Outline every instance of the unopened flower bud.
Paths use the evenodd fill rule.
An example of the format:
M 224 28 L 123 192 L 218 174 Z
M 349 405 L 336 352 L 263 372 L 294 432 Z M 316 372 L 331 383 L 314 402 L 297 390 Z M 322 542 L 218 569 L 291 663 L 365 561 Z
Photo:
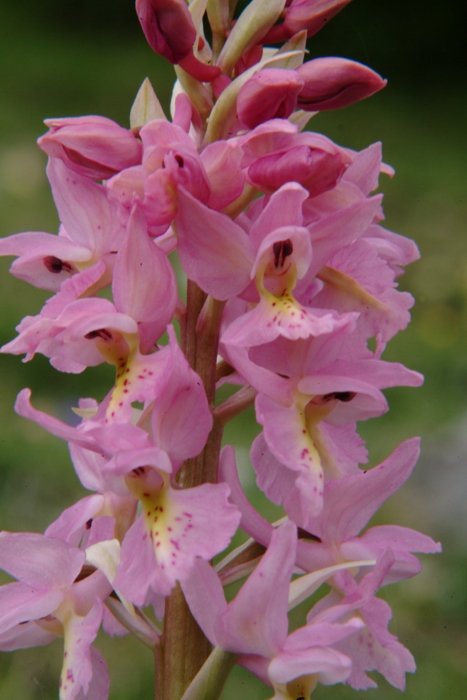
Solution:
M 330 57 L 316 59 L 305 63 L 297 69 L 298 75 L 303 79 L 305 84 L 298 97 L 297 107 L 307 111 L 321 111 L 341 108 L 368 97 L 383 88 L 387 82 L 380 75 L 361 63 L 341 58 Z
M 287 11 L 284 23 L 288 36 L 292 36 L 303 29 L 307 30 L 308 36 L 312 36 L 316 33 L 331 19 L 351 1 L 349 0 L 293 0 Z
M 251 184 L 266 193 L 271 194 L 288 182 L 297 182 L 307 189 L 312 197 L 319 195 L 335 186 L 347 167 L 341 155 L 337 150 L 333 153 L 317 148 L 311 148 L 306 145 L 298 145 L 284 152 L 272 153 L 256 160 L 248 169 L 247 178 Z
M 219 75 L 221 69 L 204 64 L 195 57 L 192 50 L 197 34 L 188 6 L 184 0 L 136 0 L 136 11 L 144 33 L 149 44 L 154 51 L 168 60 L 173 64 L 181 65 L 189 74 L 201 81 L 210 81 Z
M 177 64 L 191 52 L 196 38 L 196 31 L 185 0 L 136 0 L 136 11 L 144 33 L 149 44 L 156 53 L 163 56 L 173 64 Z
M 291 37 L 300 31 L 306 30 L 309 38 L 315 34 L 331 19 L 351 1 L 349 0 L 293 0 L 285 10 L 283 23 L 272 27 L 271 29 L 263 40 L 264 44 L 281 42 Z
M 95 179 L 107 179 L 126 168 L 139 164 L 141 160 L 142 146 L 131 131 L 123 128 L 110 119 L 98 116 L 87 116 L 83 117 L 45 120 L 45 125 L 49 127 L 49 131 L 37 140 L 39 147 L 52 157 L 60 158 L 70 169 L 82 175 Z
M 288 118 L 297 105 L 297 97 L 304 85 L 304 81 L 294 70 L 278 69 L 263 69 L 250 78 L 240 90 L 237 101 L 237 112 L 240 122 L 251 129 L 268 120 L 276 118 Z

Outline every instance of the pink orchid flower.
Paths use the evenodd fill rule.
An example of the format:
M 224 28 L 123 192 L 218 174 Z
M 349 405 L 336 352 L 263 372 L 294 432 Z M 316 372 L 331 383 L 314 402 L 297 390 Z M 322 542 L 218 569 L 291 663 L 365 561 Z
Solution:
M 296 698 L 294 693 L 302 684 L 310 693 L 318 681 L 327 685 L 344 681 L 350 673 L 351 662 L 349 658 L 337 652 L 331 645 L 361 628 L 364 623 L 355 618 L 342 625 L 326 623 L 311 624 L 288 634 L 288 619 L 289 585 L 294 568 L 296 549 L 296 528 L 289 522 L 273 530 L 267 551 L 231 603 L 225 601 L 222 585 L 216 573 L 206 562 L 197 562 L 191 575 L 181 585 L 193 615 L 211 643 L 240 656 L 239 663 L 257 675 L 275 690 L 275 700 Z
M 377 510 L 410 476 L 419 454 L 419 439 L 413 439 L 401 444 L 383 463 L 372 469 L 325 483 L 324 506 L 319 516 L 309 516 L 305 527 L 300 532 L 296 562 L 301 569 L 312 572 L 345 561 L 377 559 L 390 547 L 395 560 L 386 574 L 382 586 L 414 576 L 421 571 L 421 563 L 411 552 L 432 553 L 441 552 L 441 546 L 429 537 L 411 529 L 399 526 L 374 526 L 359 534 Z M 233 450 L 224 450 L 220 464 L 220 476 L 231 487 L 231 499 L 242 512 L 241 528 L 251 537 L 267 547 L 273 528 L 251 505 L 245 496 L 239 482 Z
M 109 682 L 105 661 L 100 653 L 92 645 L 101 624 L 103 607 L 102 602 L 111 593 L 112 587 L 102 573 L 97 571 L 80 581 L 79 576 L 85 560 L 85 552 L 59 540 L 32 533 L 11 534 L 3 531 L 0 535 L 0 567 L 19 580 L 0 587 L 0 648 L 11 650 L 51 642 L 57 636 L 64 636 L 64 658 L 60 681 L 60 700 L 72 700 L 77 697 L 105 700 L 108 696 Z
M 308 621 L 332 621 L 337 614 L 341 620 L 341 613 L 345 613 L 344 619 L 358 612 L 366 626 L 355 635 L 336 642 L 336 649 L 352 657 L 352 670 L 347 682 L 357 690 L 378 687 L 373 679 L 367 675 L 366 671 L 378 670 L 387 681 L 400 690 L 405 690 L 405 676 L 407 672 L 413 673 L 416 669 L 415 661 L 411 653 L 388 631 L 388 624 L 392 616 L 392 612 L 387 602 L 374 596 L 388 575 L 394 561 L 394 556 L 388 548 L 379 558 L 374 569 L 357 583 L 348 571 L 337 572 L 334 576 L 335 585 L 329 594 L 319 601 L 307 617 Z
M 381 392 L 382 388 L 398 385 L 418 386 L 423 380 L 422 376 L 400 365 L 375 359 L 339 359 L 350 355 L 341 353 L 347 336 L 354 329 L 355 317 L 349 317 L 343 326 L 326 335 L 295 341 L 280 337 L 272 343 L 249 350 L 225 345 L 225 355 L 242 378 L 259 392 L 255 401 L 257 421 L 264 426 L 264 431 L 253 444 L 251 456 L 258 475 L 258 484 L 273 501 L 286 502 L 290 498 L 303 504 L 297 512 L 318 514 L 323 504 L 323 478 L 335 478 L 348 469 L 349 453 L 354 457 L 359 455 L 359 441 L 352 439 L 347 452 L 338 446 L 343 436 L 339 430 L 328 429 L 322 421 L 338 426 L 379 415 L 387 410 L 387 402 Z
M 236 145 L 223 142 L 211 144 L 199 154 L 195 143 L 182 127 L 175 123 L 172 124 L 162 119 L 155 119 L 144 126 L 140 132 L 143 145 L 143 158 L 142 165 L 124 170 L 109 181 L 108 185 L 110 197 L 119 202 L 123 218 L 129 212 L 135 201 L 140 200 L 149 226 L 149 233 L 154 236 L 159 236 L 165 232 L 173 220 L 178 210 L 178 188 L 182 187 L 197 199 L 215 209 L 220 209 L 228 205 L 241 194 L 245 179 L 240 168 L 241 151 Z
M 57 292 L 63 281 L 101 260 L 104 264 L 102 276 L 96 289 L 106 286 L 110 283 L 115 255 L 121 245 L 125 233 L 118 219 L 117 208 L 109 199 L 105 187 L 94 182 L 88 178 L 72 171 L 59 159 L 52 158 L 49 162 L 47 172 L 62 225 L 58 236 L 41 232 L 27 232 L 14 235 L 0 240 L 0 255 L 14 255 L 20 257 L 11 265 L 11 273 L 37 287 Z

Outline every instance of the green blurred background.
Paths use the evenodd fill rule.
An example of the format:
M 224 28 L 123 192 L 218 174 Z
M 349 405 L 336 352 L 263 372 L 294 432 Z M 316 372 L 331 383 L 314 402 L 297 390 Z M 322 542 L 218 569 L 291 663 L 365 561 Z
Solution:
M 402 439 L 422 434 L 423 455 L 410 482 L 383 509 L 375 522 L 394 522 L 419 529 L 444 542 L 443 556 L 423 557 L 424 571 L 419 577 L 381 591 L 395 611 L 391 629 L 416 657 L 418 672 L 408 677 L 406 696 L 409 700 L 465 699 L 467 683 L 467 475 L 467 285 L 466 186 L 467 180 L 465 116 L 466 99 L 464 31 L 467 18 L 466 3 L 405 0 L 355 0 L 309 43 L 310 56 L 340 55 L 365 62 L 390 80 L 386 89 L 371 99 L 340 112 L 318 115 L 311 125 L 347 147 L 360 148 L 382 139 L 385 160 L 397 169 L 394 180 L 382 176 L 387 227 L 417 240 L 423 259 L 413 265 L 400 284 L 417 298 L 411 326 L 392 341 L 384 356 L 425 373 L 426 383 L 421 389 L 396 389 L 386 392 L 392 409 L 386 416 L 359 426 L 369 445 L 371 465 L 385 457 Z M 80 4 L 55 0 L 25 0 L 15 4 L 0 0 L 0 236 L 28 230 L 57 231 L 58 222 L 44 172 L 45 158 L 34 141 L 44 131 L 43 118 L 101 113 L 127 126 L 130 106 L 142 80 L 148 75 L 165 107 L 169 101 L 173 68 L 153 54 L 142 37 L 131 0 L 81 0 Z M 12 412 L 13 401 L 21 387 L 32 387 L 35 406 L 71 422 L 71 408 L 80 396 L 104 397 L 112 381 L 112 371 L 106 366 L 88 370 L 80 376 L 57 374 L 41 356 L 25 366 L 17 357 L 1 356 L 0 429 L 0 529 L 42 531 L 66 507 L 85 494 L 70 466 L 66 445 Z M 62 650 L 59 640 L 49 647 L 0 655 L 0 700 L 46 700 L 56 697 Z M 133 639 L 110 640 L 102 636 L 98 643 L 110 663 L 112 700 L 142 700 L 152 697 L 152 659 Z M 47 295 L 6 274 L 10 260 L 2 260 L 0 344 L 10 340 L 21 317 L 38 313 Z M 255 432 L 249 416 L 228 432 L 238 451 L 243 477 L 252 498 L 266 509 L 265 502 L 254 493 L 254 478 L 249 466 L 247 446 Z M 241 695 L 253 700 L 271 697 L 269 690 L 240 671 L 232 676 L 222 698 L 231 700 Z M 346 687 L 318 688 L 313 698 L 397 698 L 400 693 L 379 678 L 380 690 L 354 691 Z

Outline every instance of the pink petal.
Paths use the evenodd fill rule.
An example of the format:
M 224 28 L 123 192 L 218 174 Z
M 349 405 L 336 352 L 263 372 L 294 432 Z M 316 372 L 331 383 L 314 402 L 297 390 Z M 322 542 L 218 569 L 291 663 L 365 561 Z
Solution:
M 172 319 L 177 300 L 177 287 L 174 272 L 165 255 L 148 236 L 146 222 L 140 209 L 136 205 L 132 211 L 127 228 L 127 234 L 116 258 L 112 289 L 115 305 L 118 310 L 134 319 L 139 324 L 140 348 L 143 353 L 148 352 L 165 330 L 167 325 Z
M 14 582 L 0 586 L 0 632 L 2 635 L 16 626 L 24 622 L 45 617 L 53 612 L 60 604 L 64 598 L 64 593 L 57 588 L 48 590 L 46 589 L 38 590 L 23 583 Z
M 313 278 L 325 264 L 326 265 L 331 257 L 346 244 L 363 235 L 373 221 L 381 203 L 382 196 L 379 195 L 356 202 L 347 207 L 340 209 L 309 226 L 310 233 L 313 249 L 313 260 L 308 275 Z
M 249 283 L 250 273 L 254 258 L 252 245 L 245 232 L 227 216 L 209 209 L 192 197 L 185 190 L 179 189 L 179 210 L 174 223 L 179 240 L 178 249 L 183 269 L 189 278 L 195 281 L 207 293 L 220 300 L 225 300 L 240 293 Z
M 268 669 L 268 676 L 274 683 L 287 683 L 294 679 L 304 675 L 319 674 L 319 681 L 326 685 L 342 682 L 348 678 L 351 668 L 351 659 L 343 654 L 335 650 L 321 647 L 313 647 L 313 648 L 295 652 L 281 651 L 271 662 Z
M 170 342 L 166 350 L 167 360 L 163 375 L 157 389 L 157 398 L 152 416 L 152 432 L 154 443 L 166 452 L 174 460 L 183 460 L 197 455 L 204 446 L 212 426 L 212 416 L 201 379 L 198 374 L 191 369 L 177 342 L 173 328 L 168 328 Z M 184 439 L 179 439 L 183 433 Z
M 268 546 L 272 534 L 273 526 L 266 520 L 255 510 L 246 497 L 239 480 L 236 464 L 234 448 L 230 445 L 226 445 L 221 452 L 219 467 L 219 480 L 224 481 L 228 484 L 231 490 L 230 500 L 237 506 L 241 513 L 241 518 L 240 527 L 251 537 L 264 546 Z
M 286 639 L 288 624 L 287 613 L 289 584 L 295 560 L 296 542 L 296 529 L 292 523 L 286 523 L 273 532 L 267 552 L 220 618 L 216 626 L 216 635 L 223 649 L 237 653 L 256 654 L 270 658 L 276 654 Z
M 155 592 L 167 595 L 178 580 L 183 580 L 188 576 L 196 558 L 210 559 L 228 545 L 240 521 L 240 513 L 228 501 L 229 487 L 225 484 L 204 484 L 198 487 L 180 490 L 165 487 L 153 499 L 153 510 L 145 511 L 150 506 L 143 502 L 145 525 L 135 523 L 127 534 L 122 544 L 121 560 L 115 583 L 116 588 L 134 602 L 141 605 L 146 593 L 146 587 L 151 586 Z M 144 564 L 140 564 L 135 555 L 144 549 Z M 135 576 L 139 582 L 134 582 Z
M 250 238 L 255 247 L 258 248 L 261 242 L 268 234 L 276 229 L 287 226 L 303 227 L 303 223 L 302 206 L 308 197 L 308 193 L 302 186 L 295 182 L 291 182 L 283 185 L 279 190 L 272 194 L 261 213 L 251 227 Z
M 34 622 L 23 622 L 6 631 L 0 635 L 0 650 L 7 652 L 31 647 L 42 646 L 50 643 L 56 639 L 55 635 L 46 631 Z
M 71 584 L 79 573 L 85 558 L 84 552 L 61 541 L 33 533 L 17 533 L 1 532 L 0 537 L 0 567 L 16 578 L 29 586 L 42 590 L 46 590 L 63 587 Z
M 357 535 L 384 501 L 402 485 L 410 475 L 419 456 L 419 438 L 414 438 L 403 443 L 380 465 L 365 472 L 327 483 L 325 489 L 324 507 L 322 513 L 313 524 L 313 533 L 326 542 L 343 542 Z
M 51 523 L 45 531 L 45 535 L 52 538 L 63 541 L 78 547 L 80 543 L 86 523 L 91 520 L 102 507 L 104 500 L 103 496 L 95 494 L 84 498 L 62 512 L 58 519 Z
M 241 149 L 237 148 L 232 144 L 224 141 L 216 141 L 203 150 L 200 157 L 208 177 L 211 190 L 208 205 L 211 209 L 220 211 L 242 194 L 245 179 L 240 167 L 242 155 Z
M 218 644 L 215 629 L 217 620 L 227 608 L 223 587 L 218 576 L 209 562 L 197 558 L 194 564 L 190 574 L 181 584 L 184 595 L 192 614 L 209 640 L 214 645 Z
M 118 221 L 116 208 L 109 201 L 105 187 L 94 182 L 83 176 L 68 169 L 61 160 L 53 158 L 49 161 L 47 172 L 60 219 L 71 239 L 77 244 L 87 248 L 95 255 L 100 255 L 113 249 L 118 249 L 119 244 L 123 231 Z
M 85 698 L 87 697 L 94 671 L 98 671 L 97 687 L 105 688 L 104 674 L 106 673 L 105 664 L 102 664 L 102 658 L 99 654 L 94 660 L 98 663 L 93 667 L 90 646 L 97 635 L 102 618 L 102 604 L 100 600 L 96 599 L 92 608 L 86 616 L 82 617 L 75 614 L 63 621 L 65 642 L 64 660 L 60 680 L 60 700 L 74 700 L 81 688 Z M 98 693 L 95 699 L 107 697 Z

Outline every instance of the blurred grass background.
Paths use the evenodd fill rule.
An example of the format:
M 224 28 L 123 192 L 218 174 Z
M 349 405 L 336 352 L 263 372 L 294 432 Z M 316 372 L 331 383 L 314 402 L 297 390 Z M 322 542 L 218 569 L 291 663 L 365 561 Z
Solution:
M 467 180 L 465 114 L 466 101 L 464 33 L 466 8 L 458 1 L 442 7 L 430 0 L 422 4 L 413 0 L 355 0 L 309 43 L 310 56 L 341 55 L 365 62 L 390 80 L 386 89 L 369 100 L 338 112 L 318 115 L 311 125 L 347 147 L 360 148 L 382 139 L 385 160 L 397 169 L 394 180 L 382 176 L 387 227 L 417 240 L 423 259 L 410 267 L 400 284 L 417 298 L 411 326 L 392 341 L 384 356 L 425 373 L 426 383 L 421 389 L 394 389 L 386 392 L 392 409 L 386 416 L 359 426 L 369 445 L 371 465 L 383 459 L 403 438 L 422 434 L 423 455 L 410 482 L 382 510 L 375 522 L 395 522 L 424 531 L 444 544 L 443 556 L 424 557 L 424 571 L 419 577 L 381 591 L 395 611 L 391 629 L 414 654 L 419 670 L 407 679 L 406 697 L 411 700 L 464 699 L 467 682 L 467 516 L 465 506 L 467 498 L 467 283 L 466 188 Z M 45 158 L 34 141 L 44 131 L 43 118 L 101 113 L 127 126 L 130 106 L 143 78 L 149 76 L 164 106 L 169 102 L 173 68 L 150 52 L 141 33 L 131 0 L 83 0 L 79 3 L 65 3 L 61 0 L 25 0 L 19 5 L 0 0 L 0 236 L 28 230 L 57 231 L 58 221 L 44 172 Z M 104 397 L 113 379 L 108 367 L 93 368 L 78 376 L 59 374 L 40 356 L 24 366 L 18 357 L 0 356 L 0 529 L 41 532 L 66 507 L 85 494 L 70 466 L 67 446 L 11 411 L 18 390 L 31 386 L 35 406 L 71 422 L 71 408 L 80 396 Z M 2 700 L 48 700 L 56 697 L 62 650 L 60 640 L 48 647 L 0 655 L 0 696 Z M 112 700 L 141 700 L 152 697 L 152 659 L 134 640 L 101 638 L 98 643 L 110 663 Z M 38 314 L 47 295 L 6 274 L 11 260 L 2 259 L 0 294 L 1 305 L 0 344 L 10 341 L 22 316 Z M 227 438 L 236 445 L 249 495 L 265 508 L 265 502 L 254 493 L 254 478 L 248 463 L 247 446 L 255 432 L 251 415 L 229 429 Z M 271 697 L 269 690 L 240 670 L 233 674 L 224 692 L 223 700 L 234 700 L 241 694 L 253 700 Z M 357 692 L 343 686 L 316 689 L 315 698 L 396 698 L 400 694 L 378 677 L 379 691 Z

